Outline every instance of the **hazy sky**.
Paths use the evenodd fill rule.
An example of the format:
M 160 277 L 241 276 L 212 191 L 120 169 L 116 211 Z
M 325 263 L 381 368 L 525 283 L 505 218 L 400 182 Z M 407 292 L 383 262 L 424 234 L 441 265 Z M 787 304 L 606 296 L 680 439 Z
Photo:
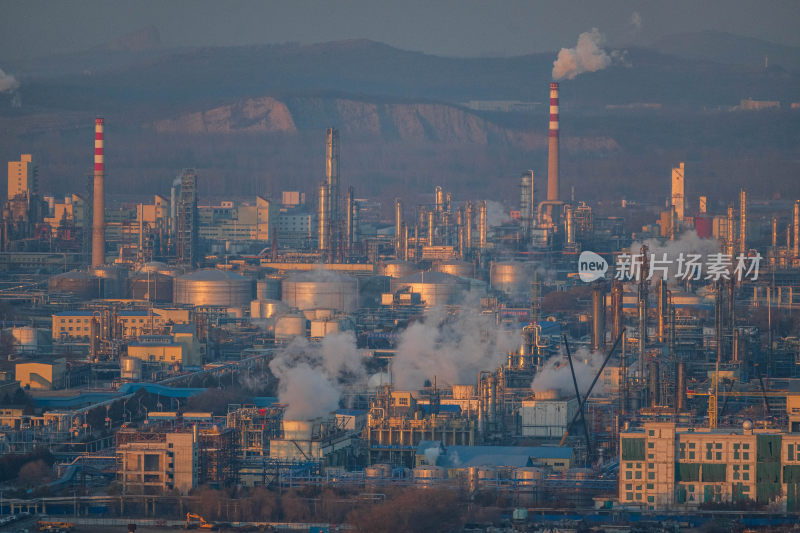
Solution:
M 405 49 L 450 56 L 509 55 L 556 50 L 563 46 L 573 46 L 579 33 L 598 26 L 612 45 L 647 42 L 667 34 L 705 30 L 718 30 L 800 47 L 800 1 L 796 0 L 485 0 L 334 0 L 324 1 L 290 0 L 279 1 L 263 0 L 0 0 L 0 59 L 15 60 L 89 48 L 145 26 L 157 26 L 164 46 L 189 45 L 226 45 L 294 42 L 309 43 L 352 38 L 369 38 Z

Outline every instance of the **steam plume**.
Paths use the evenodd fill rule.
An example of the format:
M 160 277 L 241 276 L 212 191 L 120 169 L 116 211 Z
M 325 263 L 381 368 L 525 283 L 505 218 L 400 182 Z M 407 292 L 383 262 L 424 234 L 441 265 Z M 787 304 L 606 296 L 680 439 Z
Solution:
M 0 93 L 5 92 L 13 92 L 19 87 L 19 83 L 15 77 L 11 74 L 7 74 L 0 68 Z
M 656 260 L 663 261 L 665 253 L 668 264 L 662 265 L 667 267 L 668 281 L 674 281 L 679 268 L 678 259 L 682 253 L 687 260 L 687 254 L 701 254 L 701 263 L 706 263 L 708 254 L 713 254 L 720 251 L 718 240 L 700 238 L 694 230 L 687 230 L 681 234 L 674 240 L 650 239 L 643 242 L 635 242 L 631 244 L 630 251 L 631 255 L 639 254 L 643 243 L 648 246 L 649 260 L 654 256 Z M 652 279 L 657 281 L 664 273 L 662 269 L 656 268 L 654 263 Z M 649 272 L 643 273 L 646 277 Z
M 297 337 L 273 358 L 269 365 L 272 372 L 279 380 L 279 402 L 286 406 L 285 418 L 295 420 L 309 420 L 324 416 L 339 407 L 342 390 L 346 384 L 358 383 L 366 381 L 366 374 L 361 355 L 356 347 L 355 337 L 352 332 L 343 332 L 326 336 L 321 343 L 311 343 L 303 337 Z
M 617 54 L 613 52 L 610 56 L 602 47 L 605 39 L 596 27 L 588 32 L 581 33 L 575 48 L 561 48 L 553 67 L 552 76 L 555 81 L 563 78 L 572 79 L 584 72 L 594 72 L 602 70 L 610 65 Z
M 541 392 L 551 389 L 558 390 L 561 396 L 570 397 L 574 396 L 574 386 L 568 360 L 564 354 L 549 358 L 544 366 L 536 375 L 531 385 L 534 392 Z M 586 393 L 592 381 L 599 370 L 605 357 L 602 352 L 592 352 L 585 348 L 580 348 L 572 357 L 578 386 L 582 396 Z M 593 395 L 602 394 L 602 380 L 598 380 L 593 391 Z
M 402 334 L 392 364 L 394 379 L 397 388 L 422 388 L 426 379 L 436 378 L 447 384 L 473 383 L 480 369 L 494 368 L 503 362 L 508 351 L 516 348 L 517 334 L 498 327 L 492 317 L 481 314 L 480 307 L 476 302 L 461 304 L 459 310 L 451 312 L 441 308 L 435 308 L 428 311 L 422 321 L 412 324 Z

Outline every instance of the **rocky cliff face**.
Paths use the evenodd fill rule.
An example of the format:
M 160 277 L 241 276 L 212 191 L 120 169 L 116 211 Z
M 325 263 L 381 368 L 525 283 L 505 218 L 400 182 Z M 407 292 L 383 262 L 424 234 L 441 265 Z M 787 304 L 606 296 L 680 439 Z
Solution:
M 424 102 L 382 102 L 348 98 L 292 97 L 282 100 L 270 96 L 243 100 L 209 110 L 191 113 L 153 123 L 153 127 L 160 132 L 189 134 L 220 133 L 278 133 L 293 134 L 299 131 L 321 129 L 335 125 L 344 136 L 386 141 L 399 141 L 409 143 L 427 142 L 451 144 L 505 145 L 527 150 L 544 149 L 547 141 L 545 123 L 537 130 L 532 123 L 530 130 L 513 130 L 501 127 L 465 109 L 448 104 Z M 595 151 L 614 150 L 619 147 L 611 138 L 566 138 L 564 144 L 565 149 Z

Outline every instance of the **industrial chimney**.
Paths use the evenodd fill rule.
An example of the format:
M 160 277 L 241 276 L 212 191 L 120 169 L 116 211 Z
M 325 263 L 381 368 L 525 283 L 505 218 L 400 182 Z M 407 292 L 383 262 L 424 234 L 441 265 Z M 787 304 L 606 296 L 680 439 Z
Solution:
M 92 256 L 91 265 L 94 267 L 102 266 L 105 262 L 105 243 L 104 228 L 105 224 L 104 215 L 104 118 L 96 118 L 95 123 L 95 140 L 93 194 L 93 214 L 92 237 Z
M 555 201 L 559 200 L 559 84 L 553 81 L 550 85 L 550 104 L 549 137 L 548 172 L 547 189 L 547 201 Z

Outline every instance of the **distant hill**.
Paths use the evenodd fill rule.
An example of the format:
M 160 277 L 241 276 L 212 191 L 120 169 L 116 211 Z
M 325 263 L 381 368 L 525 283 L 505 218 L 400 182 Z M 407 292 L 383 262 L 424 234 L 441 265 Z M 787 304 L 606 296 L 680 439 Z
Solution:
M 690 59 L 712 61 L 718 63 L 730 65 L 741 65 L 756 68 L 763 68 L 767 57 L 769 67 L 781 67 L 795 71 L 800 71 L 800 48 L 781 45 L 754 38 L 738 36 L 729 33 L 713 31 L 704 31 L 693 33 L 683 33 L 666 36 L 658 40 L 651 45 L 653 49 L 663 54 Z

